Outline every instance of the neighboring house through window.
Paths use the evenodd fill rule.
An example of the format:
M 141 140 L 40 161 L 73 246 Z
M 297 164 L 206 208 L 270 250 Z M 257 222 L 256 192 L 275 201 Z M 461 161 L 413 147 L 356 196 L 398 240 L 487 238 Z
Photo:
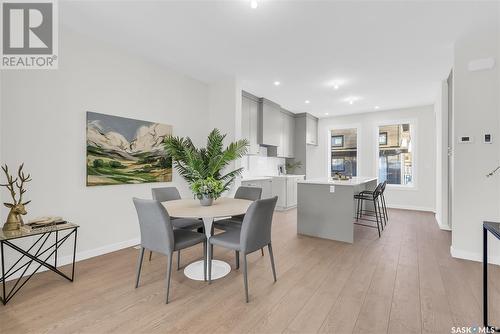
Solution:
M 387 180 L 388 184 L 408 186 L 413 186 L 414 178 L 414 160 L 412 148 L 412 131 L 410 122 L 401 124 L 385 125 L 379 126 L 379 134 L 378 143 L 379 147 L 378 168 L 379 183 Z

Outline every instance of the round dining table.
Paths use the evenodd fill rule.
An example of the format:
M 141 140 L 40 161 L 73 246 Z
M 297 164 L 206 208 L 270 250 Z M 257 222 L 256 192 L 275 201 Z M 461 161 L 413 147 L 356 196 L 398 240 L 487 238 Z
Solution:
M 245 214 L 252 201 L 241 199 L 227 198 L 223 197 L 215 200 L 211 206 L 202 206 L 199 200 L 191 199 L 183 199 L 167 201 L 162 203 L 166 209 L 170 216 L 181 218 L 201 218 L 203 222 L 206 236 L 208 241 L 211 235 L 212 226 L 214 219 Z M 189 278 L 195 280 L 204 280 L 203 260 L 199 260 L 188 265 L 184 270 L 184 274 Z M 219 260 L 213 260 L 212 265 L 211 276 L 212 280 L 224 277 L 231 271 L 230 265 L 226 262 Z M 210 247 L 209 242 L 206 247 Z

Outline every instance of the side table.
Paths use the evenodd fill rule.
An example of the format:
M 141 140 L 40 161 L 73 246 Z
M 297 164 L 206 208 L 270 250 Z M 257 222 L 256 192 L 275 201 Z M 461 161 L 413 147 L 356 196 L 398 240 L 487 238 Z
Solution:
M 5 306 L 14 296 L 33 276 L 42 266 L 58 274 L 71 282 L 74 280 L 74 275 L 78 225 L 69 223 L 51 226 L 39 229 L 28 231 L 22 229 L 17 231 L 0 231 L 0 250 L 1 272 L 0 280 L 2 284 L 2 288 L 0 300 Z M 58 269 L 57 265 L 58 255 L 58 250 L 73 234 L 73 250 L 71 276 L 69 276 Z M 21 256 L 6 270 L 6 266 L 4 257 L 6 247 L 10 248 Z M 12 242 L 17 239 L 27 238 L 28 237 L 37 237 L 33 244 L 27 249 L 24 249 L 20 246 Z M 6 284 L 7 279 L 20 271 L 20 273 L 15 281 L 8 290 Z M 35 261 L 38 266 L 29 275 L 25 275 L 28 270 Z M 54 254 L 54 260 L 53 264 L 47 262 Z M 28 260 L 21 264 L 24 259 Z M 54 236 L 54 238 L 49 237 Z

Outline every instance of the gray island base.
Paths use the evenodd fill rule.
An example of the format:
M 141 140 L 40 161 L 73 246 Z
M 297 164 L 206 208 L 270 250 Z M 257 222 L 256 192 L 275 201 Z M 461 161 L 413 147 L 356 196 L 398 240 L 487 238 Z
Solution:
M 299 234 L 352 243 L 354 239 L 354 229 L 355 205 L 354 195 L 364 190 L 373 190 L 377 185 L 377 177 L 354 177 L 350 180 L 342 181 L 327 179 L 311 179 L 299 181 L 298 185 L 297 204 L 297 233 Z

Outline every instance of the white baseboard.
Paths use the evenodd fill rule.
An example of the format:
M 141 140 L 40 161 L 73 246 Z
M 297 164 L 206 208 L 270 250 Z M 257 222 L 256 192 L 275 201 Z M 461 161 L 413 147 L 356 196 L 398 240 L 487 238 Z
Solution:
M 438 222 L 438 226 L 441 230 L 448 231 L 452 231 L 451 227 L 447 225 L 441 224 Z
M 438 226 L 441 230 L 450 231 L 452 230 L 450 226 L 446 224 L 443 224 L 441 220 L 441 218 L 436 212 L 435 217 L 435 218 L 437 222 Z
M 472 252 L 454 249 L 453 246 L 450 246 L 450 252 L 452 257 L 462 259 L 474 261 L 479 262 L 483 262 L 482 253 L 478 252 Z M 493 256 L 489 253 L 488 259 L 488 263 L 493 264 L 500 265 L 500 257 L 498 256 Z
M 423 207 L 408 205 L 387 204 L 387 208 L 400 209 L 406 210 L 421 211 L 431 212 L 435 213 L 435 208 Z
M 81 252 L 77 252 L 75 261 L 77 262 L 80 261 L 109 253 L 140 244 L 140 238 L 135 238 L 133 239 L 124 241 L 112 244 Z M 59 257 L 58 260 L 58 267 L 70 264 L 72 263 L 72 254 L 67 256 Z M 9 281 L 20 277 L 20 271 L 6 280 Z M 42 266 L 38 272 L 48 271 L 48 269 Z M 27 276 L 32 272 L 28 270 L 30 272 L 24 275 Z

